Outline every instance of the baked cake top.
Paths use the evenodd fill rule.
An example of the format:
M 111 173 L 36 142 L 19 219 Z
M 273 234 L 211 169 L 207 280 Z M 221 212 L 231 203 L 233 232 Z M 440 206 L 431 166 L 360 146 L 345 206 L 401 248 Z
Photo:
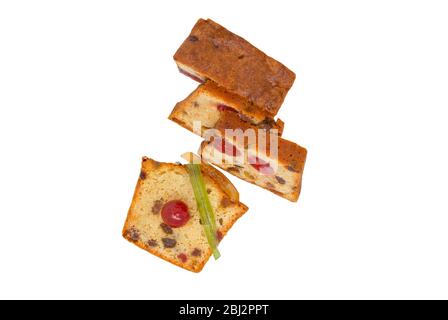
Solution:
M 174 59 L 182 70 L 191 70 L 202 77 L 212 80 L 230 92 L 240 96 L 262 109 L 271 117 L 276 115 L 288 91 L 291 87 L 295 79 L 295 74 L 281 63 L 270 57 L 244 39 L 211 20 L 198 19 L 190 34 L 174 55 Z

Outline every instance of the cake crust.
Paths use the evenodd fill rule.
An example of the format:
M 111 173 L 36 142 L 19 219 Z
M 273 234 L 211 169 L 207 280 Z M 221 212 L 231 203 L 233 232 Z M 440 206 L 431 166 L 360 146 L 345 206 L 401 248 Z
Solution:
M 276 115 L 295 79 L 295 74 L 285 66 L 276 60 L 270 57 L 241 37 L 233 33 L 210 19 L 199 19 L 193 28 L 190 34 L 173 56 L 180 69 L 194 70 L 195 77 L 212 80 L 230 92 L 243 98 L 262 109 L 266 114 L 272 117 Z

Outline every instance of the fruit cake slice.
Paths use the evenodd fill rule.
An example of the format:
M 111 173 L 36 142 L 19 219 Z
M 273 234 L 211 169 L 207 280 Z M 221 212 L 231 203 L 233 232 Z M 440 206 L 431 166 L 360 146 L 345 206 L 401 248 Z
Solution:
M 169 262 L 193 272 L 200 272 L 211 255 L 211 251 L 201 224 L 194 193 L 186 167 L 180 164 L 162 163 L 145 157 L 142 161 L 142 167 L 133 198 L 123 230 L 123 237 L 143 249 Z M 247 207 L 238 201 L 234 193 L 229 192 L 223 185 L 229 186 L 230 182 L 217 170 L 205 165 L 201 165 L 201 169 L 207 189 L 208 195 L 215 214 L 219 240 L 224 236 L 235 222 L 239 218 L 247 211 Z M 215 170 L 215 174 L 209 170 Z
M 174 58 L 181 72 L 201 82 L 210 79 L 228 91 L 237 95 L 258 106 L 267 114 L 272 117 L 276 115 L 287 93 L 295 81 L 295 74 L 281 63 L 268 56 L 247 41 L 226 29 L 212 20 L 199 19 L 193 28 L 190 34 L 176 52 Z
M 182 102 L 177 103 L 170 115 L 169 119 L 177 123 L 187 129 L 202 136 L 204 130 L 214 128 L 223 113 L 228 112 L 235 112 L 239 117 L 243 121 L 251 123 L 260 128 L 267 129 L 277 129 L 280 136 L 282 133 L 284 124 L 279 118 L 276 122 L 273 118 L 268 117 L 262 110 L 238 96 L 228 92 L 211 81 L 208 81 L 201 85 L 186 98 Z M 195 120 L 199 123 L 198 129 L 201 132 L 195 132 L 194 125 Z
M 297 201 L 300 193 L 304 166 L 307 153 L 306 149 L 292 142 L 267 132 L 263 135 L 260 129 L 240 121 L 233 113 L 227 113 L 217 122 L 216 127 L 218 135 L 201 143 L 200 154 L 203 159 L 242 179 L 264 188 L 291 201 Z M 251 131 L 255 133 L 255 139 L 251 140 L 241 134 Z M 225 130 L 239 130 L 240 140 Z

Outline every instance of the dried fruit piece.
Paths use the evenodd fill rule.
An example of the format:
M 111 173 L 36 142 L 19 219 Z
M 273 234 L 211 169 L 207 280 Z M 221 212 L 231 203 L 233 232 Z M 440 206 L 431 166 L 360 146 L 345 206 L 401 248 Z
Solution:
M 219 242 L 223 239 L 223 236 L 222 232 L 218 230 L 216 234 L 216 236 Z
M 160 226 L 165 233 L 168 234 L 173 234 L 173 232 L 172 228 L 168 225 L 164 223 L 161 223 Z
M 162 242 L 165 248 L 174 248 L 176 246 L 177 242 L 175 239 L 169 238 L 162 238 Z
M 235 112 L 237 111 L 233 108 L 227 105 L 223 104 L 218 104 L 217 107 L 218 111 L 224 111 Z
M 161 200 L 156 200 L 153 205 L 151 210 L 153 214 L 158 214 L 160 211 L 163 205 L 163 200 L 159 199 Z
M 265 175 L 272 175 L 274 174 L 274 170 L 273 169 L 268 162 L 265 161 L 257 157 L 249 156 L 248 158 L 249 164 L 257 170 Z
M 188 259 L 186 254 L 182 253 L 177 256 L 179 259 L 180 260 L 184 263 L 187 262 Z
M 154 239 L 149 239 L 151 240 L 147 241 L 147 245 L 150 247 L 154 247 L 158 246 L 158 244 L 156 240 Z
M 128 239 L 132 241 L 138 241 L 140 238 L 140 232 L 134 227 L 129 228 L 131 229 L 126 230 L 124 236 Z
M 214 147 L 219 151 L 233 157 L 238 156 L 241 154 L 237 147 L 231 143 L 223 139 L 216 137 L 214 137 L 213 144 Z
M 286 182 L 283 178 L 279 176 L 275 176 L 275 177 L 279 184 L 285 184 Z

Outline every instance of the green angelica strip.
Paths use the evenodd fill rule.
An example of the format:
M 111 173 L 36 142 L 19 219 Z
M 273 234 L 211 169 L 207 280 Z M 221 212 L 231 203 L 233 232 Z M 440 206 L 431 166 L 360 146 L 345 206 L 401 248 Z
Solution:
M 189 173 L 190 179 L 194 192 L 198 209 L 206 237 L 211 248 L 216 261 L 220 257 L 220 253 L 218 249 L 217 230 L 216 224 L 215 215 L 206 191 L 206 188 L 199 164 L 186 164 L 187 170 Z

